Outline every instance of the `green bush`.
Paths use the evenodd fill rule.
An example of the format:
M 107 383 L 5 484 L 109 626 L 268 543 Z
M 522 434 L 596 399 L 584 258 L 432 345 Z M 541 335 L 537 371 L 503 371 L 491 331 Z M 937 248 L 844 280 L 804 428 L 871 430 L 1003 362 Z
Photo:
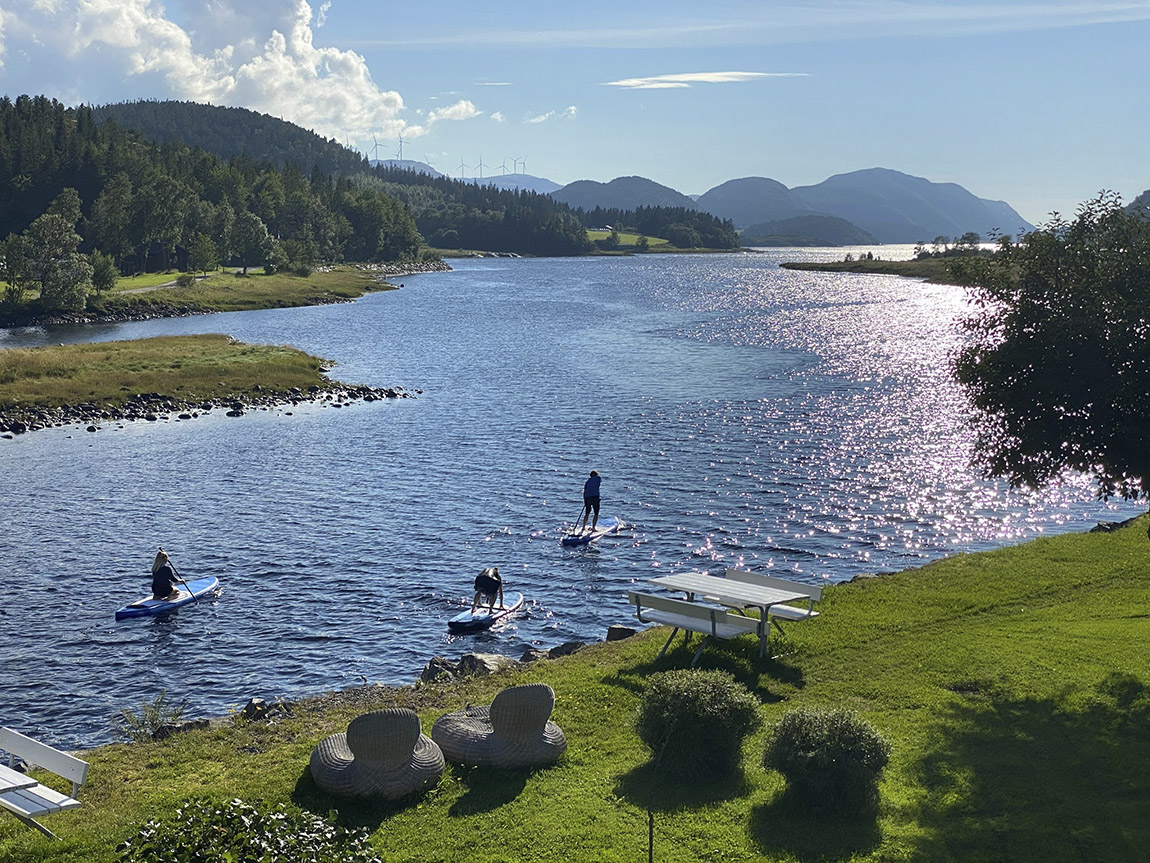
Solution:
M 775 725 L 763 759 L 765 768 L 781 772 L 791 787 L 811 808 L 863 808 L 875 802 L 878 776 L 889 760 L 890 745 L 866 722 L 850 711 L 795 710 L 787 714 Z
M 177 276 L 176 281 L 177 288 L 191 288 L 195 283 L 195 278 L 194 274 L 188 273 L 182 273 Z
M 380 862 L 368 844 L 365 832 L 345 830 L 314 814 L 302 810 L 247 804 L 237 798 L 227 803 L 193 800 L 177 808 L 171 816 L 160 821 L 152 820 L 143 826 L 136 837 L 122 843 L 117 849 L 121 863 L 199 863 L 203 861 L 228 861 L 232 863 L 294 863 L 305 860 L 314 863 L 353 863 L 357 861 Z
M 639 737 L 650 749 L 660 770 L 685 778 L 714 777 L 738 764 L 743 738 L 760 726 L 759 704 L 752 694 L 728 673 L 719 671 L 678 670 L 653 675 L 640 706 L 636 726 Z

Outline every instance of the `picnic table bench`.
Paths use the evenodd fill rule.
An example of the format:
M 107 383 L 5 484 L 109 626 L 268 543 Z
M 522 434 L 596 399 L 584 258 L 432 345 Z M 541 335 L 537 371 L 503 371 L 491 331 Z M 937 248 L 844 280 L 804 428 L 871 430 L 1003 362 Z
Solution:
M 89 766 L 87 762 L 32 739 L 7 727 L 0 727 L 0 748 L 9 754 L 7 767 L 0 765 L 0 808 L 8 811 L 24 823 L 51 838 L 59 838 L 39 822 L 35 818 L 51 813 L 79 807 L 81 803 L 76 798 L 82 785 L 86 780 Z M 15 769 L 17 757 L 29 763 L 72 782 L 71 795 L 60 792 Z
M 685 633 L 696 632 L 705 635 L 690 664 L 695 665 L 710 637 L 727 639 L 758 631 L 759 620 L 736 614 L 731 614 L 722 609 L 686 600 L 632 591 L 628 593 L 628 599 L 636 608 L 636 616 L 639 621 L 656 623 L 673 627 L 671 634 L 657 657 L 662 657 L 681 628 Z

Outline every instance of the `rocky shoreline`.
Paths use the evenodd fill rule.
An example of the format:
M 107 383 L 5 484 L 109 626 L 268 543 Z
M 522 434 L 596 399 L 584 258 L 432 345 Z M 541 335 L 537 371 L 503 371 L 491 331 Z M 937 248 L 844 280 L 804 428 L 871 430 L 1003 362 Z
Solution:
M 351 706 L 365 712 L 385 706 L 394 706 L 397 700 L 414 709 L 437 705 L 442 699 L 441 685 L 460 680 L 510 672 L 529 664 L 563 657 L 577 652 L 589 646 L 589 642 L 571 641 L 546 650 L 533 647 L 527 648 L 519 659 L 501 654 L 471 652 L 463 654 L 457 662 L 438 655 L 429 660 L 419 678 L 410 686 L 366 682 L 362 685 L 290 701 L 280 698 L 270 702 L 260 697 L 252 697 L 242 709 L 231 715 L 161 724 L 152 731 L 152 739 L 162 740 L 180 732 L 230 725 L 238 721 L 260 721 L 272 723 L 278 719 L 292 716 L 297 708 L 322 712 Z M 608 627 L 605 642 L 617 641 L 637 634 L 638 630 L 621 624 Z
M 250 410 L 263 410 L 305 403 L 320 403 L 337 409 L 359 401 L 369 402 L 387 399 L 409 398 L 421 394 L 422 390 L 408 391 L 401 387 L 383 388 L 330 382 L 326 385 L 312 385 L 305 391 L 297 387 L 285 392 L 266 390 L 257 385 L 252 392 L 224 397 L 198 400 L 186 400 L 156 393 L 133 394 L 120 405 L 100 405 L 88 403 L 56 407 L 38 406 L 13 406 L 0 411 L 0 438 L 11 439 L 17 435 L 48 428 L 81 425 L 93 433 L 101 430 L 104 424 L 131 421 L 183 421 L 211 415 L 213 411 L 224 411 L 227 417 L 240 417 Z

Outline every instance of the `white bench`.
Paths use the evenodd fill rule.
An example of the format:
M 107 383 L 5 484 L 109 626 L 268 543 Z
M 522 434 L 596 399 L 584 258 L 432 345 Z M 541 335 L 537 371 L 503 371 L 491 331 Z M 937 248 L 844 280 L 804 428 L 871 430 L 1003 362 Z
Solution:
M 56 774 L 72 783 L 71 795 L 64 794 L 36 781 L 30 787 L 0 792 L 0 808 L 11 812 L 15 817 L 51 838 L 58 837 L 34 819 L 44 815 L 78 807 L 82 804 L 76 798 L 82 785 L 86 780 L 89 766 L 87 762 L 32 739 L 4 726 L 0 730 L 0 748 L 9 753 L 8 766 L 14 768 L 17 756 L 29 764 Z
M 790 620 L 804 620 L 820 615 L 813 607 L 813 602 L 821 600 L 823 588 L 734 568 L 727 568 L 724 575 L 728 579 L 761 586 L 801 592 L 808 595 L 808 603 L 806 608 L 783 604 L 773 605 L 768 608 L 768 617 L 781 633 L 783 627 L 777 622 L 779 618 Z
M 628 601 L 635 605 L 637 620 L 647 623 L 655 623 L 672 627 L 672 633 L 657 657 L 662 657 L 680 628 L 686 632 L 697 632 L 705 636 L 691 662 L 692 667 L 696 664 L 709 637 L 728 639 L 749 633 L 758 634 L 759 620 L 729 613 L 721 609 L 689 601 L 651 594 L 628 592 Z

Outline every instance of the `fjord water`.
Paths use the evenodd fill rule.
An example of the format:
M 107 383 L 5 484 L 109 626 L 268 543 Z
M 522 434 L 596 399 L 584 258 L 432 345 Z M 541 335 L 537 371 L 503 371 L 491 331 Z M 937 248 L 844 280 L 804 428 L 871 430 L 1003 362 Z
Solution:
M 969 467 L 972 439 L 946 360 L 960 338 L 953 322 L 963 306 L 962 290 L 893 277 L 786 272 L 776 262 L 801 257 L 841 257 L 842 250 L 790 250 L 760 254 L 458 261 L 453 272 L 406 277 L 403 289 L 369 295 L 352 304 L 5 333 L 0 347 L 222 331 L 246 342 L 290 344 L 334 361 L 333 377 L 350 382 L 423 390 L 419 397 L 338 408 L 312 405 L 226 416 L 47 430 L 0 441 L 1 722 L 64 745 L 90 745 L 113 739 L 112 717 L 164 691 L 195 716 L 226 713 L 254 697 L 294 697 L 369 682 L 411 683 L 429 657 L 477 650 L 519 655 L 525 646 L 600 639 L 609 624 L 629 621 L 625 592 L 671 570 L 741 565 L 800 580 L 841 580 L 915 566 L 947 554 L 989 548 L 1134 513 L 1094 501 L 1088 482 L 1072 480 L 1040 493 L 1011 492 Z M 113 621 L 114 608 L 145 593 L 155 546 L 165 546 L 183 576 L 219 575 L 223 595 L 163 618 Z M 527 615 L 499 632 L 451 638 L 445 622 L 470 600 L 471 579 L 493 564 L 528 598 Z M 560 530 L 580 513 L 582 482 L 592 467 L 603 473 L 604 516 L 621 516 L 632 528 L 589 548 L 563 548 Z

